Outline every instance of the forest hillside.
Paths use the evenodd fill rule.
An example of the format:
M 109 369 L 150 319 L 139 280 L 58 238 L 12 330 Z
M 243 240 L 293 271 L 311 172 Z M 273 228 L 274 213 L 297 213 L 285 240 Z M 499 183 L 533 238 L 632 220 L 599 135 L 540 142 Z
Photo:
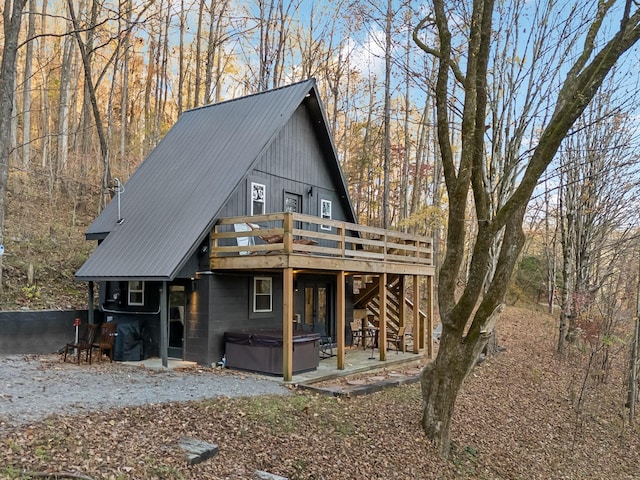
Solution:
M 5 254 L 3 258 L 3 289 L 0 305 L 1 310 L 87 308 L 87 289 L 85 284 L 74 282 L 73 276 L 95 247 L 95 242 L 85 241 L 84 232 L 97 213 L 97 205 L 80 202 L 64 188 L 52 193 L 45 176 L 15 172 L 9 177 L 7 215 L 5 237 Z

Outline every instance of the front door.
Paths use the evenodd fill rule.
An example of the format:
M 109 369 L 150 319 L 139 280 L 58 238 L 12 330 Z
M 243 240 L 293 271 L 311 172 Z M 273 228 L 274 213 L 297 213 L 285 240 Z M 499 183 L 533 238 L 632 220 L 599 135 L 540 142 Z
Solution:
M 311 325 L 313 330 L 319 333 L 323 331 L 329 336 L 335 337 L 332 310 L 330 301 L 331 293 L 331 283 L 316 282 L 318 283 L 306 283 L 304 292 L 305 296 L 305 316 L 304 321 L 307 325 Z
M 302 213 L 302 196 L 294 193 L 285 191 L 284 196 L 284 203 L 283 207 L 285 212 Z
M 168 356 L 174 358 L 183 359 L 185 314 L 186 296 L 184 285 L 171 285 L 169 288 L 169 311 Z

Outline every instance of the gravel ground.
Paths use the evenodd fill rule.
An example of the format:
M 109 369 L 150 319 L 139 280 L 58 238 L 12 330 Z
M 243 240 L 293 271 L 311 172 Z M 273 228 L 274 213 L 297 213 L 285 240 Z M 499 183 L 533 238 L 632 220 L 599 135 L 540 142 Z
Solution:
M 179 401 L 198 400 L 220 396 L 231 397 L 273 394 L 284 395 L 290 391 L 280 383 L 280 379 L 215 369 L 194 368 L 168 371 L 157 371 L 119 363 L 81 364 L 63 363 L 58 355 L 37 356 L 11 355 L 0 357 L 0 431 L 4 428 L 40 420 L 54 413 L 70 413 L 94 411 L 123 407 Z

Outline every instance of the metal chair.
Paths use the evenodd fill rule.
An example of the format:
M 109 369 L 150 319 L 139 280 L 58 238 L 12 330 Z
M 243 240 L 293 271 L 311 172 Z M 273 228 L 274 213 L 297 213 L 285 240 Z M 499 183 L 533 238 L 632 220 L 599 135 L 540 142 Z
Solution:
M 314 324 L 313 331 L 316 333 L 320 334 L 320 339 L 319 343 L 320 349 L 320 354 L 323 358 L 327 358 L 335 356 L 333 352 L 333 341 L 331 337 L 327 335 L 325 328 L 323 324 Z

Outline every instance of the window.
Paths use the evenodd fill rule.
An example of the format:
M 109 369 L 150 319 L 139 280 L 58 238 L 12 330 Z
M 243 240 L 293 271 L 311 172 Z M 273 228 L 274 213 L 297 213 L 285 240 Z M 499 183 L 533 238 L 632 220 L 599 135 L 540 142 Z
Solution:
M 331 200 L 321 199 L 321 218 L 326 219 L 331 219 L 332 217 L 331 208 L 332 210 L 332 204 Z M 331 226 L 327 225 L 322 225 L 319 227 L 323 230 L 331 230 Z
M 254 277 L 254 293 L 253 312 L 272 312 L 272 277 Z
M 136 306 L 144 306 L 144 281 L 128 281 L 128 304 Z
M 266 211 L 265 207 L 266 197 L 266 185 L 252 182 L 251 185 L 251 215 L 263 215 Z

